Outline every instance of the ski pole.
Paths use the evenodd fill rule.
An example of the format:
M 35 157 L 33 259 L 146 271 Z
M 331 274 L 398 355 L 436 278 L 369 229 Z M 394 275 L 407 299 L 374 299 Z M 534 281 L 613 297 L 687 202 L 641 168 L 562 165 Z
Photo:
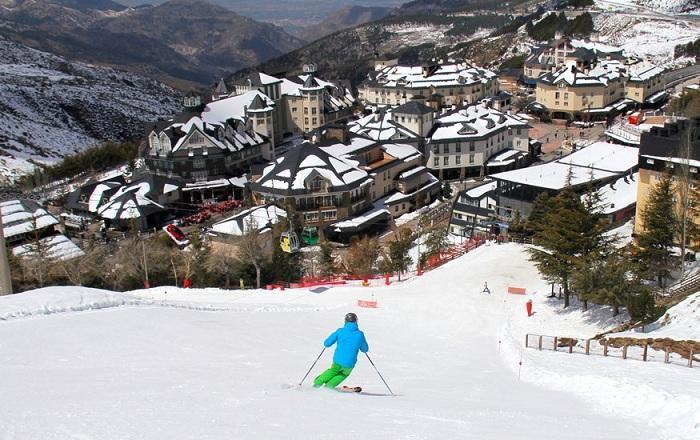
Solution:
M 325 346 L 311 366 L 307 372 L 299 383 L 299 386 L 301 386 L 303 382 L 314 367 L 318 361 L 325 351 L 326 347 Z
M 377 368 L 372 360 L 366 352 L 365 354 L 371 364 L 372 365 L 382 381 L 387 388 L 393 397 L 395 395 Z

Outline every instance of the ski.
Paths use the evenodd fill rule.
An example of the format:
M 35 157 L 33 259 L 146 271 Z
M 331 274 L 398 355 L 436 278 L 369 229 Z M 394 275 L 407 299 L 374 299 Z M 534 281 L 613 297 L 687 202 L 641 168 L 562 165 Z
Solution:
M 362 392 L 362 388 L 360 387 L 356 387 L 342 386 L 339 390 L 338 388 L 339 391 L 344 392 L 353 392 L 358 393 Z

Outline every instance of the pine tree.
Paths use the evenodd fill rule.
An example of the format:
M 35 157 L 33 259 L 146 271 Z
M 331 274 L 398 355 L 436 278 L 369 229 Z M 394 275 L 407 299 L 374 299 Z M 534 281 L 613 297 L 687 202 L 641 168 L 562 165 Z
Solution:
M 669 276 L 675 260 L 672 251 L 674 244 L 674 236 L 676 220 L 674 205 L 674 198 L 672 180 L 669 174 L 665 173 L 649 195 L 646 205 L 642 214 L 643 231 L 639 232 L 637 236 L 637 244 L 639 248 L 638 256 L 642 266 L 642 270 L 648 274 L 654 276 L 657 280 L 659 287 L 663 287 L 665 279 Z
M 535 198 L 531 212 L 525 223 L 525 229 L 527 234 L 530 235 L 534 234 L 536 230 L 542 223 L 543 218 L 550 206 L 550 197 L 548 193 L 542 192 Z
M 580 198 L 571 188 L 567 187 L 555 197 L 547 200 L 544 212 L 530 224 L 534 231 L 533 241 L 538 246 L 528 250 L 531 259 L 545 278 L 551 282 L 555 282 L 563 286 L 564 296 L 564 307 L 568 307 L 570 303 L 570 286 L 578 266 L 595 257 L 597 253 L 602 253 L 604 248 L 607 244 L 603 234 L 600 220 L 598 216 L 587 211 Z

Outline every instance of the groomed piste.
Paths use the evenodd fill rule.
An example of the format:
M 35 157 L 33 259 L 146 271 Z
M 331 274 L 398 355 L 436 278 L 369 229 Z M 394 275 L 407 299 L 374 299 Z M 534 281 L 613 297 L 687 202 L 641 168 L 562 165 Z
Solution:
M 538 276 L 521 245 L 485 245 L 420 277 L 382 287 L 339 286 L 312 290 L 259 291 L 191 290 L 163 287 L 121 294 L 76 287 L 53 287 L 0 298 L 0 438 L 17 439 L 475 439 L 700 439 L 700 372 L 678 366 L 522 349 L 525 332 L 589 337 L 616 324 L 607 309 L 595 308 L 583 314 L 580 309 L 562 310 L 556 300 L 548 299 L 550 286 Z M 369 343 L 371 357 L 397 396 L 390 395 L 367 360 L 362 357 L 344 385 L 361 386 L 369 395 L 341 393 L 311 388 L 309 378 L 302 388 L 295 387 L 322 348 L 324 338 L 341 325 L 346 312 L 355 312 Z M 377 309 L 357 308 L 357 301 L 373 293 L 378 303 Z M 309 377 L 330 366 L 332 352 L 327 351 Z M 526 295 L 507 295 L 510 285 L 526 289 Z M 525 301 L 532 299 L 535 315 L 526 317 Z M 687 332 L 688 319 L 676 321 Z M 678 311 L 694 310 L 685 303 Z M 482 292 L 486 281 L 491 293 Z

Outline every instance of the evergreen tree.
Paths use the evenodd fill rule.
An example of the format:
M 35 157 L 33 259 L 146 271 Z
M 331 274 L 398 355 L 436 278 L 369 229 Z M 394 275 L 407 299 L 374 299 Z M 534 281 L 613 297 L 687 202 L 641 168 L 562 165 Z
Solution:
M 543 218 L 550 206 L 550 197 L 548 193 L 544 192 L 538 194 L 533 203 L 533 206 L 529 216 L 525 223 L 525 230 L 527 235 L 533 235 L 538 227 L 543 223 Z
M 334 252 L 333 248 L 328 241 L 325 240 L 320 243 L 320 253 L 319 257 L 320 263 L 320 275 L 326 277 L 332 275 L 336 272 L 336 265 Z
M 531 225 L 534 231 L 533 241 L 539 247 L 529 248 L 530 257 L 544 277 L 551 282 L 555 282 L 563 286 L 564 296 L 564 307 L 568 307 L 570 303 L 570 284 L 578 266 L 582 265 L 582 261 L 587 261 L 602 253 L 607 244 L 603 234 L 599 217 L 587 211 L 579 196 L 568 186 L 556 198 L 548 199 L 545 212 L 534 221 Z
M 674 198 L 672 180 L 669 174 L 665 173 L 648 196 L 647 204 L 642 214 L 642 220 L 643 230 L 637 234 L 638 255 L 643 271 L 649 275 L 654 276 L 657 280 L 659 287 L 663 287 L 665 280 L 669 275 L 674 263 L 672 249 L 674 245 L 675 219 Z
M 524 238 L 527 234 L 527 223 L 522 218 L 519 210 L 515 210 L 513 218 L 509 224 L 508 229 L 508 233 L 512 239 L 518 242 L 522 242 Z
M 409 252 L 412 242 L 412 233 L 410 229 L 406 228 L 403 228 L 396 232 L 394 239 L 389 244 L 389 248 L 388 255 L 390 263 L 390 268 L 392 272 L 398 272 L 400 274 L 407 271 L 412 261 Z

